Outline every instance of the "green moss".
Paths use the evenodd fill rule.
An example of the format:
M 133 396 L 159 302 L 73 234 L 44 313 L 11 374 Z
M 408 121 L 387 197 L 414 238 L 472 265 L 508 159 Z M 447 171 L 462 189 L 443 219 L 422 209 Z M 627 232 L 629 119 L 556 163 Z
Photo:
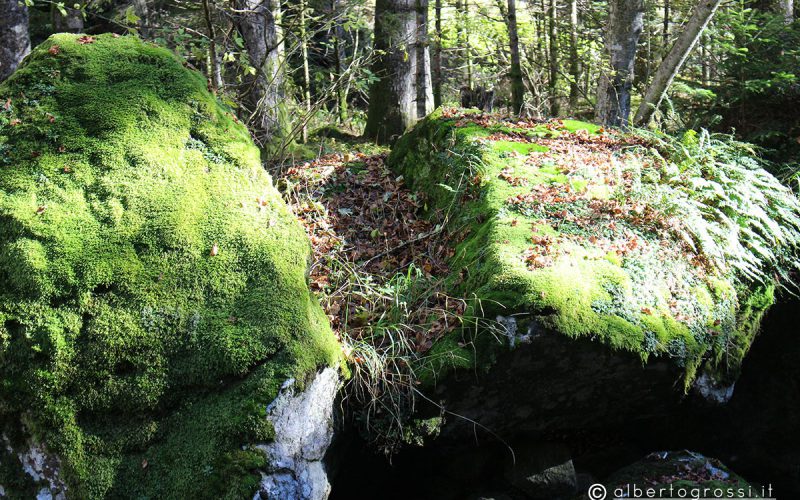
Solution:
M 44 441 L 61 459 L 74 498 L 120 497 L 183 498 L 243 497 L 252 493 L 262 460 L 241 446 L 271 438 L 265 419 L 265 408 L 288 376 L 301 379 L 321 365 L 336 363 L 339 350 L 322 311 L 308 290 L 305 273 L 310 249 L 304 233 L 272 186 L 246 129 L 207 91 L 204 76 L 186 69 L 172 53 L 132 37 L 99 36 L 91 43 L 81 43 L 76 35 L 60 34 L 40 45 L 0 90 L 3 102 L 10 98 L 10 108 L 1 112 L 0 141 L 0 296 L 0 415 L 4 422 L 19 421 L 23 413 L 35 438 Z
M 548 150 L 548 148 L 534 143 L 505 141 L 494 141 L 491 146 L 494 152 L 501 154 L 512 152 L 524 155 L 530 154 L 532 152 L 543 152 Z
M 601 173 L 593 162 L 559 163 L 555 153 L 547 153 L 552 142 L 537 144 L 536 140 L 573 141 L 573 133 L 603 134 L 601 127 L 568 119 L 526 128 L 501 122 L 477 122 L 448 110 L 438 110 L 398 141 L 389 159 L 390 166 L 425 197 L 430 217 L 446 221 L 451 230 L 463 236 L 452 261 L 452 292 L 478 299 L 469 314 L 492 319 L 499 315 L 524 312 L 540 324 L 569 337 L 588 337 L 611 347 L 635 353 L 646 363 L 652 356 L 669 358 L 685 370 L 687 388 L 700 365 L 707 361 L 709 370 L 718 374 L 736 373 L 754 336 L 762 314 L 775 301 L 771 290 L 736 288 L 733 276 L 700 268 L 688 253 L 668 250 L 682 247 L 678 237 L 635 216 L 616 220 L 597 214 L 595 200 L 612 208 L 616 198 L 650 203 L 643 190 L 613 191 L 606 180 L 657 162 L 643 151 L 636 157 L 623 149 L 616 155 L 619 165 Z M 463 363 L 427 363 L 442 371 L 457 368 L 468 362 L 482 370 L 493 363 L 497 350 L 508 344 L 499 336 L 470 337 L 465 343 L 463 331 L 441 340 L 431 351 L 434 359 L 442 353 Z M 639 251 L 619 253 L 594 244 L 598 236 L 612 243 L 630 240 L 634 234 Z M 516 199 L 556 187 L 555 196 L 566 200 L 514 205 Z M 527 137 L 529 142 L 505 141 L 502 134 Z M 424 380 L 433 382 L 434 374 L 423 370 Z M 595 225 L 570 222 L 584 217 Z M 541 250 L 542 261 L 530 260 Z
M 576 120 L 564 119 L 566 120 L 561 120 L 561 124 L 564 130 L 571 132 L 576 132 L 580 130 L 585 130 L 591 134 L 595 134 L 599 133 L 602 129 L 602 127 L 598 125 Z
M 663 498 L 685 498 L 690 495 L 699 498 L 733 498 L 740 497 L 761 498 L 763 492 L 761 487 L 752 485 L 722 464 L 719 460 L 705 457 L 697 453 L 686 451 L 679 452 L 661 452 L 653 453 L 641 460 L 618 471 L 604 482 L 610 495 L 623 497 L 648 495 L 647 490 L 653 491 L 653 496 Z M 643 493 L 635 495 L 634 488 Z

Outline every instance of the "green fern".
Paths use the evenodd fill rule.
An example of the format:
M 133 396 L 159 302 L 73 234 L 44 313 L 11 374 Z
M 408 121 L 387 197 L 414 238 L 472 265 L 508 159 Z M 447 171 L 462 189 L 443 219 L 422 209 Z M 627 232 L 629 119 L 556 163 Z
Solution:
M 642 186 L 653 199 L 660 200 L 661 209 L 678 217 L 683 222 L 676 232 L 718 272 L 730 275 L 742 285 L 767 284 L 777 281 L 784 286 L 791 284 L 790 272 L 800 269 L 800 202 L 790 189 L 767 171 L 754 146 L 738 141 L 727 135 L 714 135 L 703 130 L 686 132 L 681 139 L 639 130 L 637 134 L 647 137 L 663 162 L 655 168 L 660 169 L 662 181 Z

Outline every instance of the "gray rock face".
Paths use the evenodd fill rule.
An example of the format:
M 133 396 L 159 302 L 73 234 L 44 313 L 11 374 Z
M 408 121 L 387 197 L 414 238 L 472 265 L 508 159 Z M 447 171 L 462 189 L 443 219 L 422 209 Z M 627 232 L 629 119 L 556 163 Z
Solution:
M 703 371 L 697 379 L 693 387 L 696 391 L 708 401 L 717 404 L 725 404 L 730 400 L 734 392 L 735 383 L 725 384 L 719 382 L 715 380 L 708 374 Z
M 41 486 L 36 495 L 37 500 L 65 500 L 67 488 L 60 475 L 60 461 L 58 457 L 49 452 L 44 445 L 32 441 L 27 444 L 27 448 L 20 452 L 13 449 L 7 437 L 3 434 L 2 442 L 10 456 L 18 459 L 21 472 L 28 475 L 35 482 Z M 5 487 L 0 485 L 0 497 L 6 497 Z
M 260 487 L 254 498 L 263 498 L 287 500 L 325 500 L 331 492 L 323 459 L 333 437 L 333 415 L 334 401 L 339 384 L 338 370 L 334 368 L 325 368 L 301 392 L 292 378 L 285 382 L 278 397 L 267 407 L 267 417 L 274 426 L 276 438 L 272 442 L 256 446 L 267 455 L 268 467 L 263 473 Z M 13 449 L 8 439 L 2 435 L 3 444 L 11 456 L 18 458 L 20 472 L 28 475 L 41 487 L 37 493 L 36 500 L 65 500 L 66 486 L 61 478 L 59 458 L 47 450 L 44 445 L 32 442 L 21 452 Z M 0 497 L 6 497 L 4 486 L 0 484 Z
M 294 380 L 286 381 L 278 397 L 267 407 L 267 417 L 273 424 L 275 431 L 275 441 L 257 446 L 267 454 L 269 469 L 263 474 L 259 491 L 255 497 L 286 500 L 325 500 L 331 491 L 324 465 L 322 461 L 333 437 L 333 408 L 339 380 L 336 368 L 327 368 L 317 374 L 302 392 L 298 391 Z
M 576 472 L 568 449 L 555 445 L 543 445 L 525 451 L 518 459 L 516 463 L 507 470 L 506 476 L 510 484 L 532 499 L 551 499 L 572 497 L 577 492 L 577 481 Z

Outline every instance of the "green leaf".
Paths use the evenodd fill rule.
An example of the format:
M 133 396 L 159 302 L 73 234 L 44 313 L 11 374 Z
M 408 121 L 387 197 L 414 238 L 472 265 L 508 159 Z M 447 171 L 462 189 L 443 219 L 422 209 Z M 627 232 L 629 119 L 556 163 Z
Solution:
M 138 16 L 137 16 L 134 10 L 133 6 L 130 6 L 126 9 L 125 14 L 125 19 L 127 23 L 132 25 L 137 23 L 142 19 Z

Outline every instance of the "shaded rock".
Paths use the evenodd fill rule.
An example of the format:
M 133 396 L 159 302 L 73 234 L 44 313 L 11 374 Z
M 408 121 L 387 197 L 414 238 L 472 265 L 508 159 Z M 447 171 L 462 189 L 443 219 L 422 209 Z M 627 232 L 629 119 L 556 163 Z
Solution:
M 467 496 L 467 500 L 512 500 L 512 497 L 504 493 L 496 493 L 489 492 L 485 493 L 478 494 Z
M 761 498 L 767 496 L 772 496 L 771 492 L 759 486 L 752 485 L 729 469 L 717 459 L 707 457 L 697 452 L 685 451 L 666 451 L 652 453 L 640 461 L 623 468 L 603 482 L 610 497 L 630 497 L 645 498 L 649 497 L 678 498 L 698 497 L 703 498 Z
M 507 438 L 521 434 L 535 436 L 558 430 L 579 430 L 586 431 L 669 414 L 682 397 L 675 389 L 682 377 L 681 370 L 665 360 L 655 360 L 643 366 L 638 355 L 609 350 L 599 343 L 586 339 L 570 339 L 551 331 L 541 330 L 527 343 L 496 357 L 496 363 L 478 377 L 470 373 L 454 373 L 436 386 L 434 392 L 437 399 L 447 398 L 446 409 L 476 422 Z M 441 431 L 445 435 L 465 435 L 474 431 L 470 421 L 451 417 Z
M 510 484 L 526 494 L 529 499 L 553 499 L 566 498 L 575 494 L 577 490 L 577 481 L 575 468 L 569 454 L 569 449 L 556 445 L 543 445 L 517 453 L 517 461 L 506 472 L 506 476 Z

